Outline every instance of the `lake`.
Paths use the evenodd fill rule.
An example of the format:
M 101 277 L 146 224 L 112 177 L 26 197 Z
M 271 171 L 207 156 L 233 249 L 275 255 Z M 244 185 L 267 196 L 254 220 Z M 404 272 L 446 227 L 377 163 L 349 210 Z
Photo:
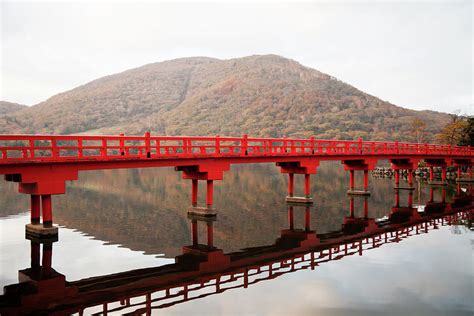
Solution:
M 191 183 L 171 168 L 118 170 L 82 172 L 78 181 L 68 183 L 66 195 L 53 197 L 53 221 L 60 226 L 58 241 L 41 244 L 25 238 L 25 224 L 29 223 L 29 196 L 18 193 L 15 183 L 0 181 L 0 284 L 4 290 L 0 305 L 18 310 L 39 313 L 35 308 L 43 303 L 49 307 L 41 312 L 100 314 L 107 308 L 108 314 L 283 315 L 471 315 L 474 311 L 473 225 L 469 208 L 472 203 L 472 186 L 451 184 L 445 187 L 430 187 L 417 178 L 414 191 L 394 190 L 393 179 L 369 177 L 371 196 L 351 198 L 346 194 L 350 176 L 340 163 L 324 161 L 311 181 L 312 207 L 289 207 L 285 201 L 287 178 L 272 164 L 233 166 L 224 176 L 224 181 L 215 181 L 214 200 L 217 216 L 215 221 L 197 219 L 186 215 L 191 199 Z M 303 194 L 303 177 L 295 175 L 296 196 Z M 191 239 L 193 220 L 197 223 L 197 243 Z M 362 187 L 362 174 L 356 174 L 356 187 Z M 200 185 L 199 199 L 205 198 L 205 185 Z M 25 275 L 34 280 L 25 283 Z M 212 247 L 207 246 L 211 234 Z

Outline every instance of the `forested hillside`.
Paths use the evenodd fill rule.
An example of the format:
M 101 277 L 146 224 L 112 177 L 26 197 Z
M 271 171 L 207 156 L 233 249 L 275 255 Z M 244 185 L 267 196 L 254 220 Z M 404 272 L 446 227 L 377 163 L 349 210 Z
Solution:
M 264 55 L 225 60 L 200 57 L 179 59 L 151 64 L 99 79 L 60 94 L 32 107 L 0 117 L 0 133 L 113 133 L 140 134 L 149 129 L 155 134 L 170 135 L 239 135 L 246 133 L 252 136 L 278 137 L 282 136 L 351 139 L 361 137 L 374 140 L 391 139 L 414 141 L 413 124 L 415 117 L 426 123 L 426 136 L 424 141 L 430 141 L 449 120 L 448 115 L 430 111 L 415 111 L 399 107 L 367 94 L 333 77 L 302 65 L 295 61 L 273 55 Z

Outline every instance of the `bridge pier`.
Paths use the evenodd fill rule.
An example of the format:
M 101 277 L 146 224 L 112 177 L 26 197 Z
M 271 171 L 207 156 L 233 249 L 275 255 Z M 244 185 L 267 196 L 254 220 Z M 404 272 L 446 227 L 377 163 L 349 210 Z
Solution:
M 474 161 L 471 159 L 454 159 L 454 165 L 457 166 L 458 172 L 456 181 L 462 183 L 472 183 L 474 182 L 473 173 L 473 169 Z M 462 177 L 462 166 L 466 166 L 468 170 L 468 177 Z
M 394 189 L 410 190 L 414 190 L 413 183 L 413 173 L 412 175 L 413 170 L 417 168 L 420 159 L 390 159 L 391 167 L 395 172 L 395 184 Z M 400 170 L 407 170 L 407 177 L 408 187 L 400 187 Z
M 430 179 L 428 182 L 429 185 L 438 186 L 443 186 L 447 185 L 446 172 L 447 166 L 451 165 L 451 159 L 425 159 L 425 161 L 427 165 L 430 169 Z M 435 180 L 434 177 L 434 167 L 441 167 L 442 172 L 441 173 L 441 181 L 439 180 Z
M 281 245 L 286 248 L 290 244 L 301 247 L 313 247 L 319 244 L 319 239 L 318 239 L 315 231 L 311 229 L 311 205 L 307 204 L 303 204 L 297 205 L 293 203 L 287 203 L 288 225 L 288 229 L 283 229 L 281 232 L 281 238 L 278 239 L 276 243 L 277 245 Z M 294 217 L 295 207 L 300 207 L 304 208 L 304 229 L 299 229 L 295 228 Z
M 444 212 L 446 209 L 447 204 L 446 201 L 447 195 L 447 191 L 445 187 L 441 187 L 441 201 L 435 201 L 434 196 L 434 190 L 437 188 L 431 187 L 430 188 L 429 201 L 426 203 L 425 208 L 425 213 L 435 213 Z
M 344 165 L 345 170 L 349 170 L 350 174 L 349 183 L 349 189 L 346 194 L 351 195 L 368 196 L 371 194 L 368 190 L 368 172 L 373 169 L 377 161 L 376 159 L 364 159 L 360 160 L 347 160 L 341 161 Z M 354 182 L 355 182 L 355 170 L 363 171 L 363 190 L 356 190 Z
M 311 159 L 302 159 L 301 161 L 289 162 L 279 162 L 275 164 L 280 167 L 280 173 L 288 173 L 288 194 L 286 198 L 286 203 L 291 203 L 295 205 L 299 205 L 312 204 L 313 200 L 310 193 L 310 178 L 311 174 L 316 174 L 316 170 L 319 165 L 319 160 Z M 298 197 L 294 196 L 294 174 L 304 174 L 304 197 Z
M 192 247 L 201 247 L 206 246 L 209 248 L 214 248 L 213 229 L 213 223 L 218 218 L 215 216 L 212 217 L 208 216 L 204 216 L 200 215 L 188 214 L 188 218 L 191 222 L 191 231 Z M 199 222 L 205 223 L 206 227 L 206 245 L 199 244 L 199 235 L 198 231 L 199 227 Z
M 376 225 L 374 219 L 369 218 L 368 214 L 369 210 L 368 200 L 368 196 L 361 196 L 363 199 L 363 217 L 355 217 L 355 196 L 349 196 L 349 216 L 345 216 L 342 226 L 342 229 L 345 233 L 354 234 L 360 233 L 374 228 Z
M 18 183 L 18 192 L 30 195 L 30 223 L 25 226 L 26 235 L 44 239 L 57 238 L 58 232 L 58 227 L 53 225 L 52 195 L 66 194 L 66 181 L 78 180 L 78 169 L 61 166 L 32 166 L 25 169 L 24 172 L 17 174 L 6 174 L 4 180 Z
M 58 226 L 53 226 L 52 207 L 52 199 L 50 194 L 43 195 L 31 195 L 31 223 L 26 225 L 26 234 L 39 237 L 49 237 L 52 235 L 58 235 Z M 42 225 L 40 222 L 40 208 L 42 215 Z
M 309 231 L 310 230 L 311 222 L 310 223 L 311 215 L 311 209 L 310 205 L 305 205 L 304 208 L 304 227 L 305 231 Z M 294 209 L 295 205 L 292 205 L 292 203 L 288 203 L 288 225 L 290 230 L 294 230 L 295 229 L 294 224 Z
M 230 163 L 203 162 L 201 165 L 181 166 L 175 167 L 175 171 L 183 171 L 182 175 L 183 179 L 188 179 L 192 180 L 191 195 L 191 205 L 188 209 L 188 214 L 191 214 L 203 216 L 208 216 L 212 217 L 216 215 L 216 211 L 213 207 L 214 197 L 214 180 L 222 180 L 224 172 L 230 169 Z M 200 180 L 206 181 L 206 207 L 198 207 L 198 181 Z

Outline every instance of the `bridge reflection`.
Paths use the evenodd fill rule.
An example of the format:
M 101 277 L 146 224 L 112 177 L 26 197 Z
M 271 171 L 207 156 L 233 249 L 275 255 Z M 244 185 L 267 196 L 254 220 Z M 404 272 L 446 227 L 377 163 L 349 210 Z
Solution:
M 52 265 L 54 239 L 46 240 L 28 236 L 31 242 L 31 263 L 29 268 L 19 271 L 19 283 L 5 286 L 4 293 L 0 298 L 0 315 L 38 314 L 61 314 L 120 313 L 149 314 L 153 311 L 238 288 L 246 288 L 253 284 L 274 279 L 286 274 L 307 269 L 313 270 L 320 265 L 349 256 L 360 255 L 367 251 L 387 244 L 398 243 L 412 236 L 426 233 L 441 226 L 457 224 L 467 225 L 472 229 L 472 209 L 473 205 L 472 187 L 458 187 L 457 193 L 450 204 L 445 202 L 445 188 L 441 188 L 441 201 L 435 201 L 434 196 L 423 206 L 413 206 L 412 191 L 407 192 L 406 203 L 399 190 L 395 190 L 394 205 L 387 216 L 377 219 L 369 218 L 369 203 L 367 197 L 349 198 L 347 216 L 343 218 L 340 230 L 319 235 L 311 227 L 311 205 L 287 206 L 288 225 L 280 231 L 280 237 L 271 245 L 247 248 L 235 252 L 225 253 L 213 244 L 213 227 L 216 217 L 193 215 L 188 216 L 192 229 L 192 244 L 183 247 L 182 254 L 175 258 L 175 263 L 152 268 L 140 269 L 68 282 L 65 276 L 54 269 Z M 203 224 L 207 232 L 205 242 L 200 243 L 198 239 L 198 227 Z M 296 216 L 302 216 L 304 220 L 302 227 L 296 227 L 295 220 Z M 361 203 L 356 203 L 356 199 L 362 199 Z M 358 218 L 357 213 L 363 213 Z

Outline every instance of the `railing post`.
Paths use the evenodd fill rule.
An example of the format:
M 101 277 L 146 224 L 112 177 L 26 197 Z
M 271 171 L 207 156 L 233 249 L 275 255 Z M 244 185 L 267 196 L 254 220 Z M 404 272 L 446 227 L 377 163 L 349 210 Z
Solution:
M 314 150 L 315 146 L 314 145 L 314 136 L 311 136 L 310 139 L 310 146 L 311 154 L 314 154 Z
M 30 158 L 34 158 L 35 157 L 34 146 L 34 140 L 29 140 L 30 152 Z
M 82 139 L 78 139 L 78 158 L 83 158 L 83 143 Z
M 395 141 L 396 153 L 397 154 L 399 154 L 399 142 L 397 141 Z
M 57 147 L 56 140 L 55 138 L 51 138 L 51 144 L 52 158 L 57 158 L 58 156 L 58 152 Z
M 100 150 L 101 157 L 106 157 L 107 155 L 107 140 L 104 138 L 102 138 L 102 144 Z
M 244 134 L 242 139 L 241 142 L 242 151 L 241 154 L 243 156 L 248 155 L 248 138 L 247 134 Z
M 215 152 L 218 156 L 220 153 L 220 136 L 218 135 L 216 135 L 215 140 Z
M 362 154 L 362 138 L 358 138 L 358 142 L 359 154 Z
M 124 135 L 122 132 L 120 135 L 120 153 L 123 157 L 125 154 L 125 144 Z
M 150 132 L 148 131 L 144 133 L 145 140 L 145 144 L 146 156 L 147 158 L 151 158 L 151 145 Z
M 186 138 L 184 138 L 182 139 L 183 147 L 183 154 L 186 155 L 188 154 L 188 143 Z

